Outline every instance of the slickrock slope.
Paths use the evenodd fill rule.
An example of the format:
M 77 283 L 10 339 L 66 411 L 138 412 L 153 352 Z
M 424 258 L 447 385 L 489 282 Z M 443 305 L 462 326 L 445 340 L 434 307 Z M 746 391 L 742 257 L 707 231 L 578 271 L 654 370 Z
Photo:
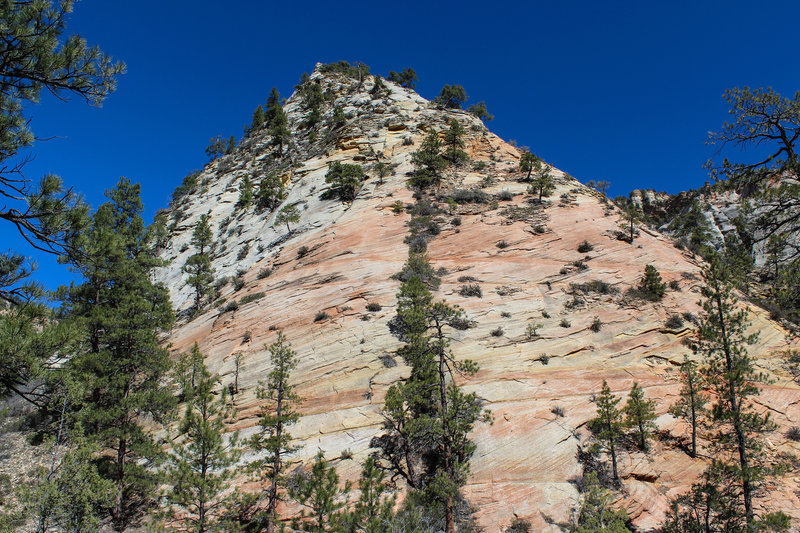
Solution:
M 239 180 L 248 173 L 255 184 L 276 165 L 267 133 L 255 133 L 234 152 L 210 164 L 199 177 L 205 191 L 188 196 L 183 206 L 174 208 L 176 227 L 162 256 L 171 262 L 157 276 L 169 286 L 175 306 L 184 311 L 191 305 L 191 290 L 184 285 L 181 267 L 192 250 L 187 245 L 200 214 L 209 212 L 216 239 L 214 264 L 217 278 L 241 272 L 245 285 L 239 292 L 229 283 L 220 290 L 228 302 L 261 292 L 266 295 L 229 313 L 213 308 L 176 326 L 169 339 L 176 355 L 198 342 L 211 368 L 227 384 L 233 380 L 234 354 L 243 353 L 237 426 L 246 435 L 254 431 L 258 406 L 254 388 L 270 368 L 266 345 L 283 329 L 301 359 L 294 376 L 303 401 L 301 422 L 291 430 L 301 448 L 296 459 L 305 461 L 322 449 L 329 460 L 354 454 L 335 463 L 343 477 L 355 478 L 381 423 L 381 403 L 388 386 L 408 372 L 393 352 L 400 345 L 386 324 L 394 315 L 399 282 L 391 279 L 406 259 L 407 214 L 394 212 L 393 204 L 413 202 L 405 183 L 411 156 L 430 127 L 442 132 L 453 117 L 467 129 L 467 150 L 473 162 L 483 161 L 483 170 L 461 169 L 451 174 L 440 192 L 483 186 L 484 193 L 512 192 L 513 201 L 460 205 L 442 219 L 441 232 L 427 247 L 432 265 L 446 270 L 437 297 L 462 306 L 477 327 L 454 333 L 453 350 L 457 357 L 477 360 L 482 370 L 464 385 L 486 399 L 495 423 L 477 427 L 471 479 L 465 491 L 486 531 L 501 531 L 516 516 L 531 520 L 534 531 L 559 531 L 555 523 L 567 523 L 580 496 L 572 482 L 583 472 L 576 455 L 590 437 L 585 425 L 596 413 L 591 398 L 605 378 L 620 396 L 637 380 L 658 403 L 659 427 L 676 438 L 658 440 L 649 456 L 629 450 L 620 454 L 625 491 L 620 500 L 643 531 L 656 526 L 663 518 L 669 498 L 685 490 L 703 469 L 703 461 L 690 459 L 676 444 L 686 429 L 666 412 L 678 390 L 677 366 L 689 351 L 681 342 L 692 335 L 691 324 L 669 329 L 665 324 L 670 314 L 698 313 L 700 264 L 659 234 L 643 229 L 633 245 L 617 239 L 618 215 L 598 193 L 556 170 L 558 186 L 545 209 L 533 208 L 517 170 L 519 151 L 494 135 L 467 112 L 439 110 L 414 93 L 388 83 L 391 95 L 376 100 L 369 94 L 373 81 L 357 89 L 354 79 L 316 72 L 311 76 L 331 92 L 350 119 L 341 131 L 312 140 L 301 126 L 303 112 L 296 94 L 286 104 L 296 145 L 286 158 L 292 167 L 283 171 L 289 194 L 283 205 L 297 203 L 303 216 L 288 235 L 285 226 L 273 226 L 274 214 L 235 211 Z M 761 367 L 776 378 L 759 399 L 783 429 L 800 423 L 800 390 L 780 370 L 780 353 L 790 347 L 782 329 L 762 310 L 753 308 L 753 328 L 761 332 L 759 344 L 751 349 Z M 367 171 L 379 156 L 397 167 L 382 185 L 372 172 L 352 205 L 320 199 L 329 162 L 362 163 Z M 655 264 L 665 280 L 681 284 L 656 305 L 625 296 L 626 290 L 637 284 L 646 264 Z M 771 503 L 800 518 L 796 473 L 772 487 Z M 575 291 L 571 284 L 602 280 L 620 291 L 614 294 Z M 799 453 L 798 444 L 787 440 L 780 431 L 768 436 L 771 450 Z M 461 275 L 478 279 L 482 298 L 459 296 Z M 542 324 L 537 338 L 526 337 L 528 323 Z M 595 247 L 589 254 L 576 251 L 584 239 Z M 603 322 L 599 333 L 589 328 L 596 316 Z M 381 304 L 380 312 L 366 311 L 367 303 Z M 268 278 L 258 275 L 265 268 L 273 269 Z M 502 327 L 501 337 L 490 333 Z

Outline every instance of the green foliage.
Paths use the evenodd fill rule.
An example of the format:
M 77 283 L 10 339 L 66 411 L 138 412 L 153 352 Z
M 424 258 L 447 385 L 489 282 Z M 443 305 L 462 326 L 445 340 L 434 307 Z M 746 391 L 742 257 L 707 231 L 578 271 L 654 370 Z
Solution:
M 639 387 L 638 383 L 634 382 L 626 404 L 623 410 L 625 417 L 625 425 L 629 428 L 633 428 L 638 442 L 639 448 L 644 451 L 648 451 L 648 439 L 657 428 L 654 421 L 657 417 L 655 413 L 655 401 L 644 398 L 644 391 Z
M 319 69 L 320 73 L 339 73 L 358 80 L 360 86 L 366 78 L 370 72 L 370 67 L 362 62 L 356 62 L 352 64 L 344 60 L 339 60 L 341 61 L 321 65 Z
M 325 178 L 325 182 L 330 185 L 329 193 L 344 202 L 352 202 L 360 189 L 365 176 L 363 168 L 360 165 L 343 163 L 336 161 L 329 165 Z
M 585 487 L 582 505 L 577 517 L 576 524 L 569 529 L 573 533 L 628 533 L 632 531 L 627 527 L 628 519 L 625 509 L 616 510 L 611 507 L 613 499 L 612 495 L 600 485 L 596 473 L 590 472 L 584 479 Z
M 196 192 L 198 184 L 199 171 L 195 170 L 188 174 L 184 177 L 180 186 L 179 186 L 172 192 L 171 205 L 176 205 L 186 196 L 195 192 Z
M 412 162 L 414 166 L 414 171 L 408 183 L 411 187 L 423 189 L 432 186 L 438 185 L 441 181 L 442 177 L 442 173 L 447 166 L 448 162 L 441 153 L 442 145 L 439 135 L 435 130 L 431 130 L 425 137 L 419 150 L 412 154 Z
M 341 106 L 335 106 L 331 119 L 330 126 L 331 129 L 335 129 L 343 127 L 347 123 L 347 119 Z
M 349 481 L 344 487 L 339 487 L 339 477 L 334 467 L 324 459 L 324 454 L 320 451 L 317 455 L 310 471 L 298 473 L 292 479 L 289 489 L 289 495 L 306 508 L 293 523 L 293 529 L 317 533 L 332 531 L 337 531 L 343 516 L 342 510 L 346 503 L 343 499 L 351 489 Z
M 263 109 L 262 105 L 259 104 L 255 110 L 252 117 L 251 124 L 245 128 L 245 134 L 248 135 L 253 133 L 261 129 L 267 122 L 267 116 Z
M 660 301 L 663 297 L 666 291 L 666 284 L 663 282 L 659 272 L 653 265 L 649 264 L 645 268 L 643 276 L 640 281 L 638 288 L 639 291 L 651 301 Z
M 225 155 L 228 155 L 234 152 L 235 149 L 237 144 L 235 137 L 235 136 L 232 135 L 228 140 L 226 145 L 225 146 L 225 152 L 224 150 Z
M 519 166 L 520 171 L 526 173 L 525 181 L 531 181 L 531 176 L 534 170 L 538 172 L 541 168 L 542 160 L 537 156 L 529 151 L 525 150 L 520 157 Z
M 543 197 L 549 197 L 555 189 L 555 183 L 552 175 L 550 166 L 539 162 L 533 161 L 534 172 L 529 189 L 529 193 L 534 193 L 538 194 L 538 201 L 541 202 Z
M 724 459 L 717 459 L 720 465 L 717 471 L 722 478 L 719 482 L 736 486 L 744 509 L 744 519 L 747 524 L 753 523 L 755 517 L 752 499 L 757 489 L 774 471 L 767 464 L 764 454 L 764 444 L 760 435 L 775 428 L 768 414 L 763 414 L 754 407 L 752 398 L 759 395 L 759 384 L 767 382 L 766 376 L 756 370 L 746 348 L 757 340 L 757 334 L 748 334 L 749 321 L 747 310 L 740 308 L 734 293 L 730 270 L 720 257 L 714 256 L 703 271 L 704 285 L 701 291 L 704 314 L 698 329 L 698 349 L 704 358 L 703 376 L 706 384 L 714 391 L 716 399 L 712 406 L 711 415 L 713 423 L 710 438 L 713 450 L 722 452 Z M 734 462 L 726 462 L 732 454 L 739 459 Z
M 268 127 L 272 145 L 277 147 L 277 154 L 282 155 L 284 146 L 288 146 L 291 140 L 291 133 L 288 128 L 288 118 L 281 104 L 279 93 L 274 87 L 268 101 L 269 106 L 267 113 Z
M 58 450 L 67 443 L 61 441 L 63 433 L 63 417 L 61 423 L 62 431 L 58 432 L 52 453 L 54 460 L 50 469 L 38 467 L 31 483 L 21 486 L 18 495 L 24 514 L 32 519 L 36 526 L 36 531 L 46 531 L 56 528 L 61 531 L 91 533 L 99 530 L 101 522 L 113 505 L 116 494 L 116 488 L 111 480 L 103 478 L 97 470 L 96 459 L 97 448 L 91 442 L 81 435 L 80 427 L 73 428 L 73 440 L 66 451 Z
M 461 85 L 450 85 L 448 84 L 443 87 L 438 97 L 434 101 L 435 103 L 448 109 L 461 109 L 463 104 L 469 99 L 464 89 Z
M 445 133 L 445 138 L 444 142 L 445 148 L 444 156 L 452 165 L 459 166 L 465 163 L 469 158 L 467 154 L 462 150 L 465 146 L 463 138 L 465 131 L 463 127 L 456 119 L 451 119 L 449 128 Z
M 589 187 L 594 188 L 599 191 L 605 196 L 607 191 L 610 186 L 609 182 L 605 180 L 600 180 L 596 181 L 594 180 L 590 180 L 585 184 Z
M 459 489 L 466 481 L 469 471 L 469 460 L 476 447 L 467 436 L 476 423 L 490 420 L 488 411 L 484 411 L 481 400 L 473 393 L 465 394 L 453 381 L 454 372 L 467 376 L 473 375 L 478 369 L 473 361 L 457 361 L 449 348 L 449 339 L 445 329 L 464 321 L 463 312 L 442 302 L 435 302 L 423 276 L 416 274 L 431 269 L 424 256 L 411 252 L 405 270 L 408 274 L 399 291 L 395 329 L 405 344 L 396 352 L 411 368 L 410 375 L 405 381 L 393 384 L 388 390 L 384 406 L 386 433 L 373 439 L 372 446 L 380 449 L 380 456 L 394 475 L 402 477 L 410 488 L 425 504 L 442 510 L 448 530 L 452 529 L 456 501 L 460 500 Z
M 708 395 L 704 393 L 702 379 L 698 373 L 697 364 L 686 356 L 681 366 L 680 371 L 682 386 L 678 400 L 670 407 L 670 411 L 674 416 L 685 419 L 689 424 L 691 431 L 691 448 L 690 453 L 693 458 L 697 456 L 697 427 L 701 417 L 705 416 L 706 412 L 705 406 L 708 401 Z
M 205 151 L 210 161 L 216 160 L 227 153 L 226 150 L 227 146 L 220 134 L 209 140 L 209 144 L 206 148 Z
M 393 172 L 395 165 L 390 164 L 383 161 L 379 161 L 374 164 L 372 168 L 377 175 L 379 179 L 379 184 L 383 184 L 385 178 Z
M 195 300 L 194 311 L 199 312 L 202 307 L 204 299 L 213 293 L 214 273 L 210 257 L 206 252 L 206 247 L 210 245 L 213 237 L 213 233 L 210 227 L 207 214 L 202 214 L 192 234 L 191 243 L 197 251 L 188 257 L 182 269 L 184 273 L 189 274 L 185 283 L 195 289 Z
M 761 516 L 755 517 L 748 525 L 740 494 L 736 486 L 728 483 L 730 473 L 724 463 L 713 461 L 699 481 L 694 484 L 689 492 L 678 497 L 671 503 L 671 508 L 661 529 L 661 533 L 700 533 L 711 532 L 740 533 L 763 532 L 781 532 L 788 531 L 790 526 L 790 518 L 782 512 L 764 512 Z
M 374 78 L 374 83 L 372 89 L 370 90 L 370 94 L 377 98 L 387 96 L 392 92 L 386 87 L 382 77 L 375 75 Z
M 623 223 L 621 228 L 629 233 L 628 241 L 633 245 L 636 229 L 636 225 L 643 220 L 644 216 L 643 212 L 637 205 L 632 202 L 629 202 L 621 208 L 620 218 Z
M 277 173 L 273 172 L 263 177 L 260 183 L 255 198 L 257 209 L 268 209 L 271 211 L 278 207 L 285 197 L 285 187 L 281 178 Z
M 494 116 L 489 113 L 487 109 L 484 101 L 481 101 L 476 104 L 471 105 L 468 109 L 468 112 L 478 118 L 483 122 L 494 120 Z
M 388 80 L 408 89 L 413 90 L 418 80 L 416 72 L 411 68 L 407 67 L 400 72 L 390 71 L 387 78 Z
M 289 224 L 292 223 L 296 223 L 300 221 L 300 213 L 295 205 L 286 205 L 279 211 L 275 219 L 275 224 L 286 224 L 287 228 L 287 231 L 291 231 Z
M 245 175 L 242 179 L 239 185 L 239 196 L 236 206 L 244 210 L 246 210 L 252 205 L 254 197 L 252 184 L 249 175 Z
M 616 452 L 617 445 L 624 434 L 624 423 L 621 410 L 616 407 L 621 400 L 613 395 L 605 379 L 600 394 L 596 399 L 597 409 L 597 417 L 591 421 L 590 425 L 599 448 L 609 453 L 612 459 L 613 477 L 615 481 L 619 481 Z
M 674 232 L 677 236 L 686 239 L 689 249 L 704 255 L 709 252 L 708 248 L 711 240 L 710 226 L 700 204 L 697 200 L 693 200 L 689 208 L 676 217 L 670 222 L 669 229 Z
M 52 365 L 59 365 L 62 361 L 53 354 L 70 354 L 80 340 L 79 331 L 72 322 L 55 320 L 51 308 L 37 301 L 45 295 L 43 289 L 35 283 L 27 282 L 12 291 L 12 301 L 0 311 L 0 399 L 15 394 L 40 407 L 46 407 L 50 396 L 50 371 Z M 3 273 L 25 272 L 26 261 L 22 256 L 10 253 L 0 256 L 0 280 L 4 279 Z M 5 277 L 6 282 L 14 278 Z
M 22 150 L 32 145 L 35 137 L 29 128 L 30 118 L 26 116 L 39 101 L 42 90 L 64 100 L 74 95 L 90 104 L 99 105 L 116 88 L 116 77 L 125 71 L 124 64 L 115 62 L 98 47 L 89 47 L 84 39 L 76 35 L 64 37 L 65 26 L 73 7 L 73 1 L 40 0 L 36 2 L 6 1 L 0 8 L 0 123 L 0 195 L 3 199 L 0 209 L 0 220 L 11 222 L 33 247 L 56 253 L 63 251 L 63 244 L 78 230 L 86 209 L 76 194 L 65 189 L 57 176 L 47 174 L 35 185 L 22 174 L 26 158 L 19 162 L 10 161 Z M 4 298 L 4 287 L 0 284 L 0 298 Z
M 264 495 L 267 503 L 262 522 L 277 523 L 276 509 L 279 502 L 283 500 L 282 491 L 286 481 L 285 472 L 287 464 L 286 457 L 296 449 L 291 444 L 292 437 L 287 428 L 298 421 L 299 413 L 295 410 L 301 401 L 290 382 L 291 374 L 297 364 L 297 354 L 292 350 L 283 333 L 279 330 L 277 340 L 268 347 L 272 369 L 269 373 L 266 381 L 261 381 L 256 392 L 258 399 L 262 401 L 258 422 L 260 429 L 250 440 L 250 445 L 254 451 L 264 453 L 259 459 L 250 463 L 249 467 L 258 479 L 268 485 Z
M 345 531 L 356 531 L 366 533 L 381 533 L 386 531 L 388 525 L 394 521 L 394 509 L 396 498 L 389 495 L 390 483 L 386 478 L 386 471 L 380 467 L 378 462 L 373 456 L 369 456 L 364 463 L 358 484 L 359 496 L 351 511 L 344 516 L 343 525 Z
M 173 411 L 174 399 L 162 383 L 170 364 L 167 350 L 161 347 L 159 340 L 170 328 L 174 320 L 167 289 L 151 282 L 152 270 L 161 263 L 148 245 L 138 186 L 122 178 L 115 188 L 105 193 L 109 200 L 97 209 L 88 228 L 70 244 L 80 251 L 70 266 L 83 280 L 62 290 L 64 314 L 81 327 L 84 348 L 72 356 L 65 368 L 73 383 L 80 383 L 84 392 L 75 407 L 76 417 L 97 445 L 110 452 L 101 456 L 100 473 L 115 484 L 117 496 L 112 513 L 114 529 L 123 530 L 147 501 L 155 485 L 155 474 L 149 467 L 162 456 L 161 448 L 143 426 L 145 419 L 150 424 L 162 422 Z
M 226 439 L 225 421 L 234 415 L 224 388 L 217 394 L 218 378 L 210 374 L 203 361 L 203 356 L 195 342 L 190 358 L 195 363 L 180 380 L 183 385 L 182 395 L 186 401 L 185 412 L 180 424 L 177 438 L 173 439 L 170 463 L 165 472 L 165 478 L 172 488 L 167 494 L 168 508 L 165 513 L 169 521 L 168 530 L 204 532 L 214 530 L 219 524 L 223 509 L 224 499 L 222 495 L 228 488 L 228 484 L 235 473 L 234 467 L 241 454 L 238 448 L 238 435 L 234 434 Z
M 313 80 L 309 78 L 301 83 L 299 87 L 301 98 L 301 104 L 303 109 L 307 111 L 306 120 L 305 124 L 307 128 L 313 127 L 321 121 L 322 115 L 322 111 L 321 107 L 324 102 L 324 96 L 319 79 Z

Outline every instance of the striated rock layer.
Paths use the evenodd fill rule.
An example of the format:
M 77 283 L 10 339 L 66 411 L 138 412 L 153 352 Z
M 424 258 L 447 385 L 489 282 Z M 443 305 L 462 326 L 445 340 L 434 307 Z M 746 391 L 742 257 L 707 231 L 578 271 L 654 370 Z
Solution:
M 199 215 L 209 213 L 215 233 L 214 264 L 218 278 L 239 273 L 246 284 L 238 292 L 231 283 L 220 289 L 227 302 L 264 292 L 263 297 L 226 313 L 215 307 L 177 325 L 168 339 L 176 355 L 198 342 L 212 371 L 220 374 L 225 385 L 233 380 L 234 354 L 243 353 L 236 427 L 246 436 L 255 431 L 258 405 L 254 390 L 271 365 L 266 347 L 282 329 L 300 356 L 294 380 L 303 399 L 301 421 L 290 430 L 300 447 L 295 460 L 307 461 L 321 449 L 345 478 L 356 479 L 372 438 L 381 431 L 381 404 L 388 386 L 408 373 L 394 353 L 400 342 L 390 334 L 387 321 L 394 316 L 399 283 L 391 278 L 405 262 L 408 215 L 395 212 L 394 204 L 414 201 L 406 183 L 411 155 L 431 127 L 442 132 L 453 117 L 467 129 L 467 152 L 477 166 L 451 171 L 441 191 L 482 187 L 485 193 L 511 192 L 514 200 L 452 207 L 453 215 L 442 216 L 441 233 L 428 244 L 433 267 L 446 269 L 437 297 L 462 306 L 477 327 L 454 333 L 452 347 L 456 357 L 477 360 L 482 370 L 463 385 L 485 399 L 494 416 L 494 424 L 476 427 L 473 437 L 478 446 L 465 492 L 486 531 L 501 531 L 515 516 L 532 521 L 533 531 L 556 531 L 570 519 L 580 497 L 573 482 L 583 474 L 576 454 L 588 441 L 587 423 L 596 413 L 591 399 L 605 379 L 616 393 L 624 396 L 636 380 L 658 404 L 659 428 L 675 438 L 658 440 L 649 455 L 625 450 L 619 456 L 624 488 L 618 499 L 643 531 L 661 523 L 670 498 L 686 490 L 704 468 L 703 460 L 692 460 L 680 447 L 687 429 L 666 412 L 679 390 L 677 367 L 689 351 L 682 342 L 692 335 L 691 325 L 666 327 L 670 315 L 699 312 L 700 264 L 659 234 L 643 228 L 632 245 L 617 238 L 618 214 L 600 194 L 556 170 L 557 189 L 544 209 L 533 207 L 517 170 L 520 151 L 489 132 L 480 121 L 462 111 L 440 110 L 414 93 L 387 82 L 389 96 L 371 97 L 372 80 L 358 88 L 355 80 L 315 71 L 311 80 L 318 80 L 334 99 L 325 114 L 340 104 L 350 120 L 343 129 L 311 138 L 301 124 L 304 111 L 296 94 L 286 104 L 296 145 L 283 160 L 292 162 L 281 170 L 289 193 L 283 205 L 297 204 L 303 216 L 291 229 L 273 225 L 275 213 L 236 210 L 239 181 L 248 174 L 256 186 L 266 173 L 278 168 L 265 131 L 250 136 L 234 153 L 209 164 L 199 178 L 202 189 L 171 208 L 174 230 L 162 256 L 170 262 L 156 276 L 169 286 L 175 306 L 185 312 L 192 303 L 191 289 L 185 286 L 181 267 L 193 250 L 188 244 Z M 792 347 L 785 331 L 760 308 L 751 308 L 753 328 L 761 333 L 758 345 L 751 348 L 759 367 L 775 378 L 758 400 L 782 428 L 767 437 L 770 451 L 797 453 L 800 447 L 782 435 L 786 428 L 800 424 L 800 390 L 781 369 L 781 353 Z M 367 171 L 379 156 L 397 167 L 381 185 L 372 172 L 352 205 L 320 199 L 329 162 L 362 163 Z M 624 294 L 639 281 L 646 264 L 655 264 L 665 281 L 680 285 L 655 305 Z M 800 518 L 796 473 L 790 473 L 770 488 L 769 498 L 759 499 Z M 577 291 L 571 285 L 600 280 L 620 291 L 611 295 Z M 461 276 L 477 278 L 483 297 L 460 296 Z M 525 335 L 529 323 L 541 324 L 536 338 Z M 588 254 L 576 251 L 584 239 L 594 246 Z M 598 333 L 589 328 L 596 316 L 603 323 Z M 381 311 L 366 311 L 368 303 L 380 303 Z

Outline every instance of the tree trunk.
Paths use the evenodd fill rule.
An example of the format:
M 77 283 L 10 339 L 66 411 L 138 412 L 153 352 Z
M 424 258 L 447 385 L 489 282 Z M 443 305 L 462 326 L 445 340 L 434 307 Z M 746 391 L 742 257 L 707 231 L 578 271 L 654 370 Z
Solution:
M 696 417 L 695 402 L 694 385 L 693 382 L 690 386 L 690 394 L 691 414 L 692 434 L 691 453 L 691 457 L 696 458 Z
M 733 357 L 725 324 L 722 303 L 718 286 L 716 292 L 715 300 L 717 305 L 718 317 L 720 322 L 721 334 L 726 361 L 726 371 L 728 383 L 729 395 L 728 399 L 733 415 L 734 432 L 736 437 L 741 471 L 741 477 L 747 529 L 751 531 L 754 516 L 752 505 L 752 489 L 750 481 L 749 461 L 747 456 L 746 443 L 741 417 L 739 402 L 737 398 L 736 387 L 732 377 L 733 369 Z
M 117 493 L 115 497 L 115 503 L 112 512 L 112 519 L 114 530 L 120 532 L 124 531 L 125 527 L 124 510 L 124 488 L 125 466 L 125 460 L 127 449 L 127 443 L 125 439 L 120 439 L 117 452 L 117 476 L 116 483 Z
M 613 438 L 610 442 L 610 450 L 612 459 L 613 477 L 615 481 L 619 482 L 619 478 L 617 464 L 614 441 L 613 442 Z

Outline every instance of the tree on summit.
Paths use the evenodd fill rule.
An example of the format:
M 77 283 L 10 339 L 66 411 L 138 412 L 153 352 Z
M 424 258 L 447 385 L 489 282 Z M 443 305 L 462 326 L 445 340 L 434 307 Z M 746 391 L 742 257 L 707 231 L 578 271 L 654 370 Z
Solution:
M 407 67 L 400 72 L 390 71 L 387 78 L 388 80 L 408 89 L 413 90 L 418 80 L 416 72 L 411 68 Z
M 464 88 L 460 85 L 450 85 L 448 84 L 443 87 L 438 97 L 433 101 L 437 104 L 442 106 L 447 109 L 462 109 L 462 105 L 469 99 Z

